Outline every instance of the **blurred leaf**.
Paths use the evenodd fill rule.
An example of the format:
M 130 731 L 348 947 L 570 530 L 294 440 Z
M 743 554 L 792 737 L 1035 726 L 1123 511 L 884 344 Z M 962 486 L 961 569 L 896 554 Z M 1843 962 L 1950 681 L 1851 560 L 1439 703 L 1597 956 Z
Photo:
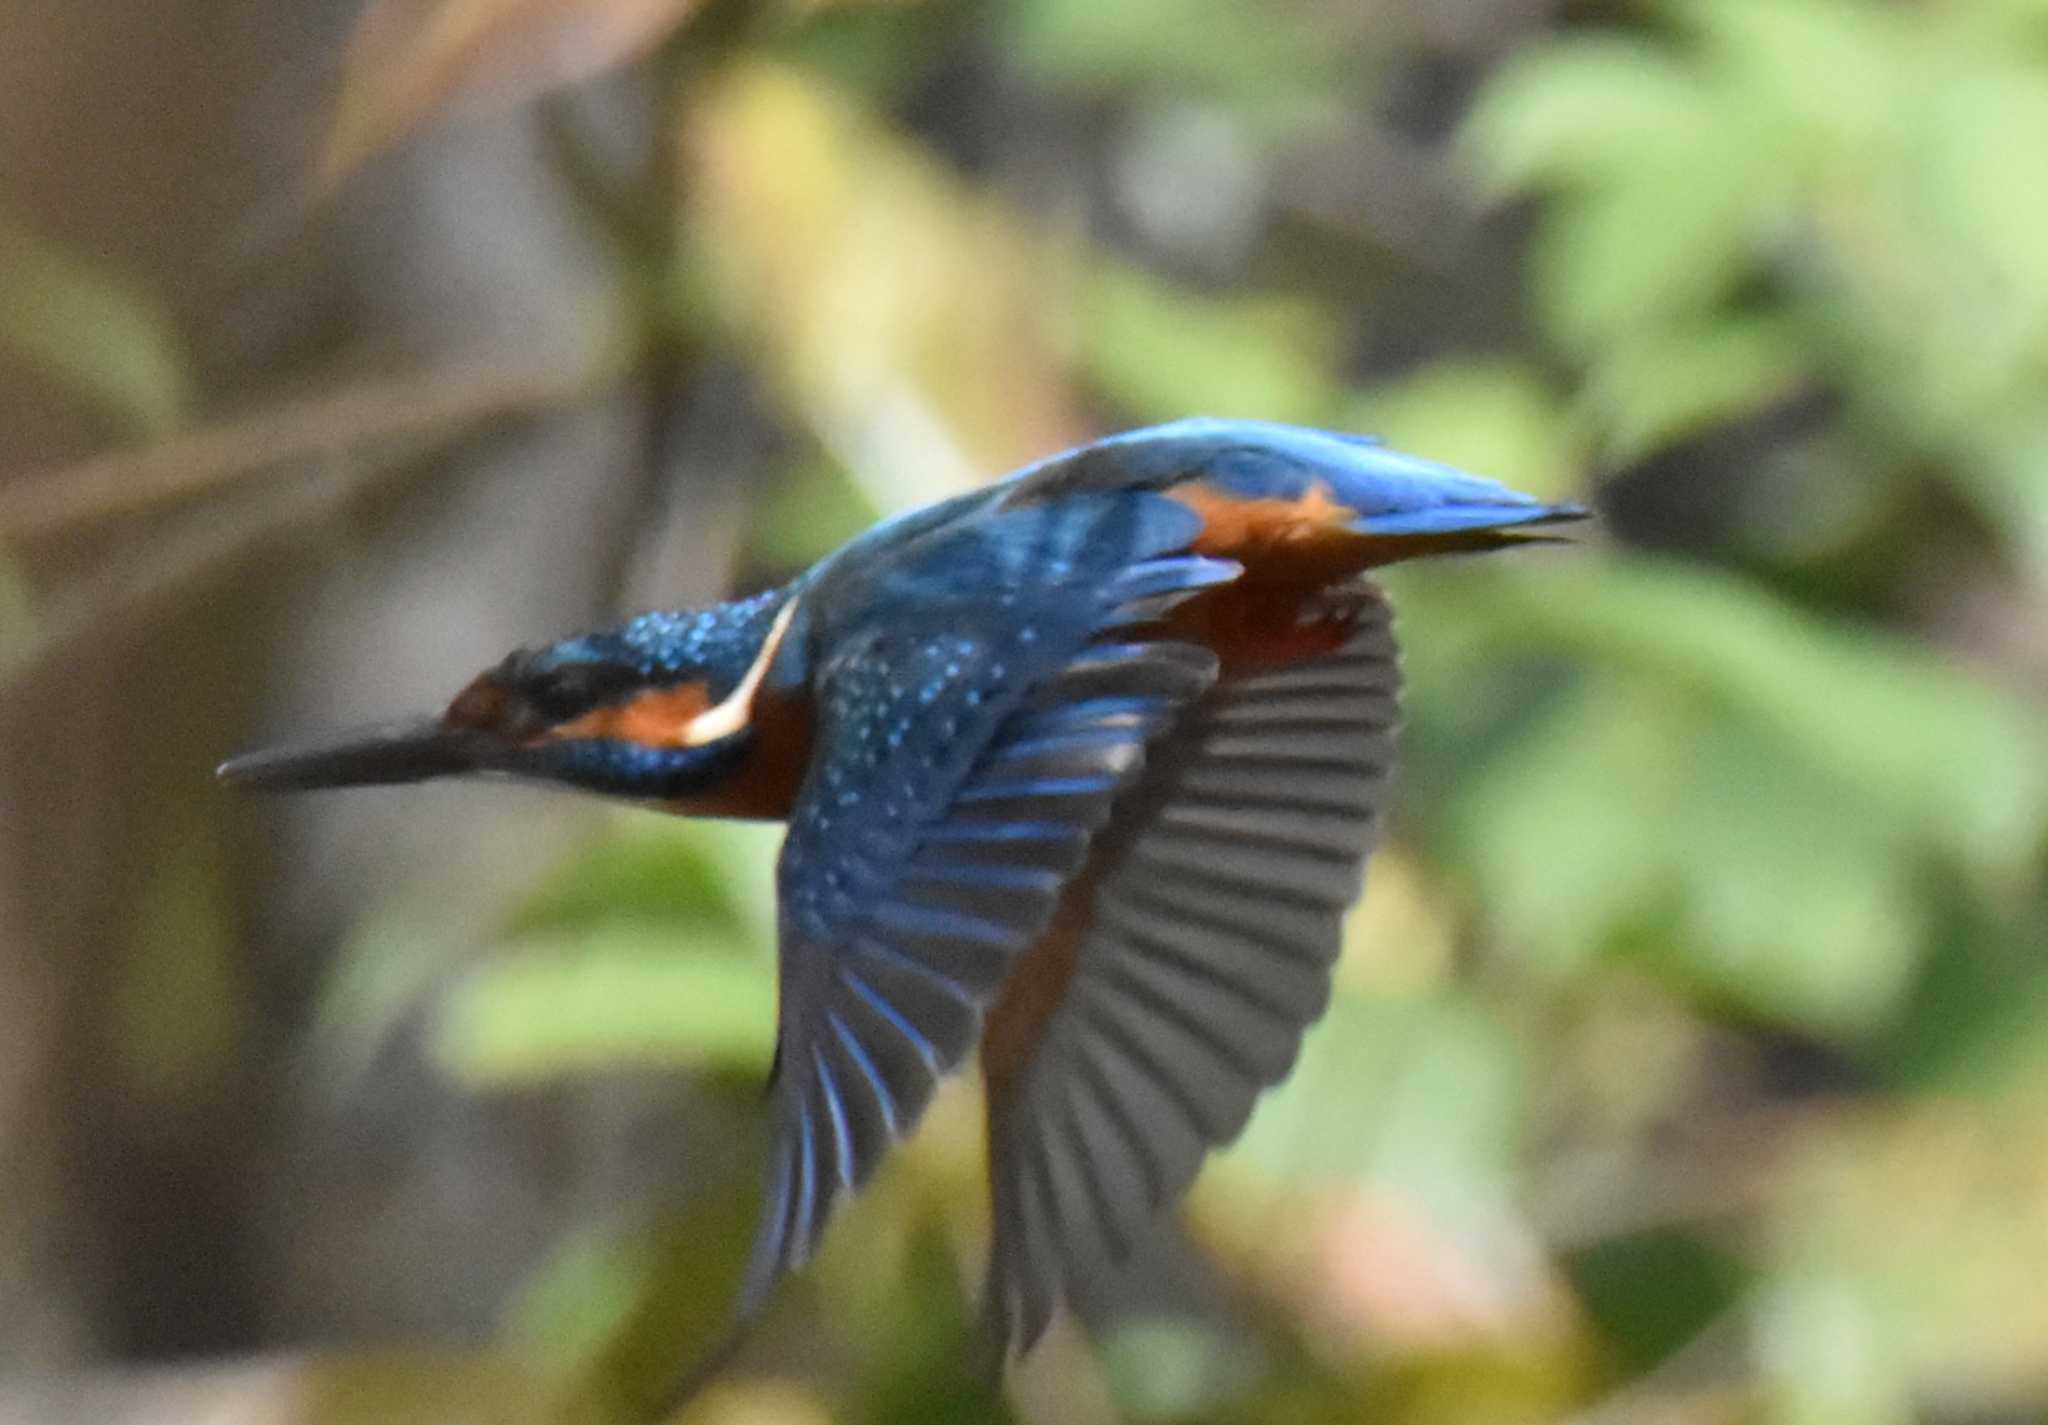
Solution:
M 772 1054 L 776 1019 L 774 974 L 740 940 L 700 937 L 686 943 L 671 933 L 628 925 L 611 925 L 559 938 L 530 936 L 488 963 L 475 967 L 452 987 L 434 1030 L 433 1049 L 438 1060 L 457 1078 L 476 1087 L 504 1087 L 572 1074 L 611 1071 L 627 1065 L 671 1067 L 700 1065 L 764 1073 Z
M 149 294 L 111 272 L 0 217 L 0 343 L 71 390 L 97 403 L 130 436 L 160 435 L 183 422 L 193 399 L 187 353 L 170 311 Z
M 1658 563 L 1613 559 L 1538 567 L 1526 561 L 1512 567 L 1513 594 L 1505 597 L 1506 562 L 1432 578 L 1430 596 L 1455 598 L 1500 647 L 1549 648 L 1635 670 L 1674 690 L 1692 689 L 1749 718 L 1815 768 L 1842 777 L 1902 819 L 1905 828 L 1976 869 L 2012 880 L 2026 875 L 2048 817 L 2048 728 L 2041 717 L 1929 651 L 1872 630 L 1836 627 L 1735 579 Z
M 1968 64 L 1957 55 L 1923 98 L 1910 144 L 1899 158 L 1903 179 L 1889 195 L 1889 250 L 1849 249 L 1862 290 L 1852 315 L 1873 397 L 1952 467 L 1955 483 L 2021 556 L 2048 570 L 2048 481 L 2040 476 L 2048 432 L 2038 393 L 2048 372 L 2048 253 L 2038 239 L 2048 219 L 2048 200 L 2021 170 L 2017 154 L 2030 144 L 2048 142 L 2048 64 Z M 1841 221 L 1868 225 L 1869 218 L 1846 213 Z
M 1981 0 L 1967 12 L 1970 20 L 1981 27 L 1980 32 L 2001 44 L 2039 42 L 2048 39 L 2048 0 Z
M 1673 1232 L 1652 1232 L 1608 1239 L 1574 1255 L 1568 1267 L 1580 1300 L 1619 1351 L 1621 1369 L 1632 1375 L 1651 1369 L 1737 1305 L 1750 1276 L 1741 1261 L 1695 1237 Z
M 731 1311 L 747 1256 L 759 1194 L 752 1153 L 705 1154 L 712 1181 L 698 1180 L 684 1209 L 665 1213 L 650 1229 L 573 1240 L 529 1285 L 508 1327 L 526 1351 L 542 1354 L 549 1378 L 569 1386 L 564 1395 L 583 1403 L 591 1421 L 735 1422 L 808 1418 L 799 1408 L 809 1399 L 791 1389 L 782 1397 L 737 1378 L 732 1368 L 714 1374 L 680 1412 L 658 1412 L 656 1407 L 730 1343 Z
M 1232 1343 L 1220 1333 L 1191 1322 L 1166 1320 L 1140 1320 L 1113 1330 L 1101 1344 L 1103 1363 L 1123 1421 L 1182 1420 L 1219 1406 L 1219 1397 L 1242 1396 L 1243 1361 L 1233 1361 Z
M 1780 1019 L 1845 1035 L 1866 1032 L 1889 1014 L 1908 990 L 1927 930 L 1914 886 L 1910 823 L 1878 815 L 1844 795 L 1838 782 L 1736 725 L 1706 727 L 1691 747 L 1692 775 L 1684 792 L 1656 820 L 1672 836 L 1673 874 L 1683 893 L 1688 932 L 1679 954 L 1700 983 Z
M 788 473 L 753 504 L 744 538 L 746 557 L 755 567 L 771 570 L 802 569 L 868 528 L 884 513 L 836 461 L 823 460 Z
M 1331 1402 L 1320 1418 L 1329 1421 L 1397 1421 L 1425 1425 L 1544 1425 L 1601 1417 L 1587 1408 L 1587 1368 L 1579 1353 L 1569 1349 L 1535 1350 L 1468 1349 L 1419 1358 L 1354 1386 L 1347 1396 Z M 1656 1415 L 1622 1417 L 1637 1425 L 1725 1425 L 1736 1416 L 1712 1413 L 1695 1420 L 1680 1413 L 1669 1418 Z
M 1641 41 L 1596 36 L 1545 47 L 1507 67 L 1475 107 L 1463 138 L 1486 187 L 1504 197 L 1555 189 L 1535 237 L 1531 258 L 1533 296 L 1549 330 L 1582 356 L 1672 318 L 1688 318 L 1733 293 L 1776 226 L 1800 163 L 1789 119 L 1767 104 L 1737 100 L 1724 77 Z
M 120 1082 L 125 1092 L 167 1110 L 199 1099 L 218 1088 L 233 1071 L 246 1031 L 246 996 L 232 932 L 232 904 L 226 876 L 229 859 L 218 804 L 183 797 L 157 809 L 152 860 L 130 911 L 127 954 L 112 988 L 107 1017 L 108 1050 L 121 1066 Z
M 330 191 L 363 164 L 457 100 L 485 94 L 504 104 L 525 100 L 628 62 L 647 52 L 691 17 L 703 0 L 370 0 L 350 41 L 334 111 L 318 167 L 317 185 Z
M 970 188 L 913 143 L 800 70 L 764 62 L 738 64 L 696 96 L 681 134 L 696 202 L 688 235 L 695 245 L 691 296 L 752 351 L 774 384 L 877 506 L 895 509 L 952 494 L 988 475 L 1077 442 L 1088 432 L 1049 338 L 1060 272 L 1055 253 L 1018 216 Z
M 1134 94 L 1220 101 L 1265 135 L 1278 140 L 1331 115 L 1369 70 L 1365 45 L 1344 42 L 1372 34 L 1365 24 L 1338 11 L 1313 12 L 1295 0 L 1248 6 L 1229 0 L 1128 0 L 1111 6 L 1087 0 L 1028 0 L 1013 7 L 1006 39 L 1017 61 L 1070 87 L 1083 85 L 1129 101 Z
M 1789 323 L 1776 316 L 1710 316 L 1689 323 L 1678 322 L 1613 343 L 1593 359 L 1584 398 L 1605 436 L 1605 458 L 1624 465 L 1678 441 L 1750 414 L 1794 392 L 1804 376 L 1801 343 Z
M 675 1419 L 674 1425 L 834 1425 L 834 1414 L 815 1391 L 788 1380 L 715 1381 Z
M 1377 433 L 1393 445 L 1470 471 L 1498 474 L 1522 491 L 1548 498 L 1566 498 L 1583 490 L 1583 461 L 1559 402 L 1534 369 L 1522 363 L 1449 358 L 1359 399 L 1354 412 L 1339 422 L 1344 428 Z
M 15 1379 L 0 1387 L 0 1415 L 11 1421 L 184 1422 L 261 1422 L 265 1425 L 565 1425 L 580 1419 L 528 1369 L 501 1354 L 477 1350 L 388 1348 L 284 1354 L 273 1352 L 227 1360 L 124 1365 L 52 1374 L 46 1379 Z
M 736 918 L 755 954 L 765 962 L 772 961 L 779 932 L 777 869 L 784 829 L 781 823 L 761 821 L 678 822 L 685 829 L 694 851 L 715 869 L 729 910 Z
M 1955 283 L 1975 286 L 1980 301 L 1972 306 L 1994 325 L 1979 334 L 1994 357 L 2009 361 L 2030 349 L 2039 353 L 2048 309 L 2048 257 L 2041 240 L 2048 227 L 2048 194 L 2020 155 L 2048 147 L 2048 64 L 1959 67 L 1930 103 L 1932 124 L 1918 146 L 1929 161 L 1921 176 L 1929 191 L 1915 208 L 1925 226 L 1930 258 L 1946 255 Z
M 1557 207 L 1544 218 L 1532 250 L 1532 295 L 1548 329 L 1580 356 L 1664 321 L 1690 317 L 1733 293 L 1745 272 L 1753 241 L 1758 178 L 1732 134 L 1701 151 L 1663 157 L 1656 175 L 1641 175 L 1628 184 L 1601 188 Z
M 332 966 L 314 1010 L 313 1037 L 329 1072 L 345 1081 L 369 1069 L 395 1029 L 445 978 L 453 945 L 447 928 L 420 909 L 386 901 L 364 909 L 333 952 Z
M 1801 171 L 1815 158 L 1837 161 L 1852 157 L 1885 123 L 1901 72 L 1926 56 L 1926 25 L 1917 36 L 1899 20 L 1907 12 L 1845 0 L 1716 0 L 1706 4 L 1677 0 L 1666 7 L 1693 36 L 1704 67 L 1713 78 L 1724 120 L 1745 110 L 1769 113 L 1771 127 L 1785 145 L 1777 163 Z M 1824 66 L 1812 62 L 1821 53 L 1829 58 Z
M 1947 1402 L 1958 1417 L 1993 1413 L 2037 1400 L 2048 1387 L 2048 1307 L 2038 1287 L 2048 1266 L 2042 1207 L 2048 1200 L 2048 1099 L 2039 1083 L 2022 1080 L 1988 1100 L 1937 1099 L 1864 1113 L 1803 1141 L 1801 1159 L 1771 1225 L 1777 1284 L 1758 1325 L 1763 1353 L 1787 1396 L 1856 1399 L 1873 1386 Z
M 2048 413 L 2037 406 L 1993 428 L 1979 428 L 1977 445 L 1982 458 L 1959 471 L 1959 480 L 1994 529 L 2022 559 L 2030 560 L 2036 579 L 2048 574 L 2048 478 Z
M 1992 918 L 1991 908 L 1953 896 L 1937 897 L 1938 927 L 1931 953 L 1905 1012 L 1882 1044 L 1882 1066 L 1890 1082 L 1911 1089 L 1987 1093 L 2037 1065 L 2048 1042 L 2048 977 L 2042 976 L 2035 947 L 2048 943 L 2048 902 L 2017 915 Z
M 1582 561 L 1577 567 L 1516 571 L 1510 597 L 1500 569 L 1432 574 L 1425 592 L 1434 600 L 1493 592 L 1466 609 L 1492 642 L 1459 650 L 1436 672 L 1437 648 L 1416 650 L 1419 686 L 1456 681 L 1451 669 L 1496 664 L 1506 650 L 1568 649 L 1611 670 L 1520 716 L 1504 744 L 1469 746 L 1442 805 L 1455 848 L 1470 859 L 1488 915 L 1516 948 L 1557 972 L 1573 972 L 1599 953 L 1641 953 L 1699 993 L 1832 1035 L 1867 1034 L 1902 1002 L 1930 933 L 1917 880 L 1940 858 L 1976 874 L 1986 893 L 2007 903 L 2027 886 L 2048 806 L 2048 728 L 2020 707 L 1911 646 L 1810 621 L 1732 580 L 1654 566 Z
M 1485 190 L 1498 197 L 1520 196 L 1534 189 L 1619 178 L 1658 153 L 1691 146 L 1695 130 L 1712 121 L 1712 99 L 1693 71 L 1663 47 L 1642 40 L 1597 34 L 1519 50 L 1494 74 L 1466 120 L 1460 141 Z
M 586 1366 L 626 1329 L 632 1312 L 649 1285 L 653 1262 L 644 1241 L 627 1239 L 614 1231 L 588 1231 L 574 1235 L 557 1249 L 516 1298 L 505 1331 L 544 1354 L 561 1375 Z
M 1556 974 L 1583 970 L 1622 929 L 1658 911 L 1674 889 L 1667 817 L 1685 785 L 1683 704 L 1639 682 L 1596 679 L 1523 723 L 1510 745 L 1490 762 L 1466 772 L 1444 813 L 1478 871 L 1485 914 L 1507 929 L 1521 952 Z
M 1909 1375 L 1895 1341 L 1852 1286 L 1821 1273 L 1780 1273 L 1755 1294 L 1750 1313 L 1759 1372 L 1770 1409 L 1764 1418 L 1785 1425 L 1915 1425 L 1923 1418 L 1914 1407 Z
M 506 944 L 455 984 L 442 1005 L 434 1040 L 436 1053 L 452 1073 L 475 1084 L 498 1085 L 637 1064 L 766 1068 L 774 1037 L 775 864 L 779 825 L 621 816 L 613 828 L 536 892 L 508 923 Z
M 624 922 L 644 924 L 649 931 L 699 930 L 729 939 L 743 937 L 753 923 L 741 901 L 757 878 L 748 871 L 762 849 L 753 837 L 738 855 L 726 849 L 732 829 L 689 819 L 619 818 L 612 830 L 569 863 L 523 905 L 507 929 L 512 935 L 536 931 L 566 932 L 595 925 Z M 744 885 L 735 885 L 735 873 L 746 877 Z
M 1456 976 L 1460 918 L 1449 896 L 1430 878 L 1420 860 L 1399 844 L 1383 844 L 1369 861 L 1366 893 L 1344 920 L 1342 948 L 1334 979 L 1341 990 L 1367 997 L 1397 998 L 1444 986 Z
M 35 644 L 34 606 L 29 586 L 16 565 L 0 546 L 0 670 L 10 670 Z
M 1017 1391 L 1014 1375 L 1008 1382 L 990 1369 L 991 1358 L 973 1299 L 962 1291 L 958 1236 L 941 1217 L 913 1199 L 906 1207 L 927 1209 L 895 1225 L 901 1248 L 888 1256 L 885 1278 L 877 1273 L 871 1253 L 851 1264 L 865 1277 L 853 1290 L 842 1290 L 832 1304 L 870 1327 L 868 1364 L 862 1376 L 859 1408 L 838 1418 L 875 1425 L 914 1421 L 922 1425 L 1005 1425 L 1033 1413 L 1010 1408 Z M 856 1208 L 850 1216 L 871 1239 L 877 1213 Z M 1087 1409 L 1073 1410 L 1079 1392 L 1070 1390 L 1064 1403 L 1070 1414 L 1087 1419 Z M 1040 1349 L 1054 1358 L 1061 1347 L 1057 1331 Z M 887 1336 L 872 1330 L 877 1323 L 887 1323 Z M 844 1245 L 837 1249 L 842 1263 L 848 1254 Z M 983 1188 L 977 1174 L 970 1190 Z M 887 1292 L 875 1288 L 886 1280 Z
M 1094 272 L 1082 302 L 1077 363 L 1117 404 L 1143 420 L 1168 420 L 1196 413 L 1310 423 L 1326 420 L 1333 403 L 1337 340 L 1333 323 L 1307 305 L 1282 298 L 1207 299 L 1130 266 L 1104 262 Z
M 1863 136 L 1857 163 L 1843 162 L 1808 199 L 1817 242 L 1789 272 L 1831 359 L 1872 396 L 1887 399 L 1921 438 L 1969 451 L 1971 436 L 2033 406 L 2018 393 L 2034 389 L 2048 360 L 2048 262 L 2029 238 L 2041 216 L 2041 199 L 2014 162 L 2014 146 L 2041 137 L 2048 117 L 2037 93 L 2048 78 L 2048 64 L 1994 66 L 1931 35 L 1925 52 L 1899 62 L 1889 123 Z
M 1979 508 L 2037 568 L 2048 563 L 2048 483 L 2038 479 L 2038 391 L 2048 372 L 2048 190 L 2032 179 L 2027 157 L 2048 143 L 2048 50 L 2009 43 L 2010 8 L 1988 0 L 1948 7 L 1875 6 L 1840 0 L 1671 0 L 1655 8 L 1672 22 L 1635 36 L 1572 33 L 1505 64 L 1478 100 L 1463 139 L 1483 186 L 1498 196 L 1544 195 L 1530 258 L 1533 295 L 1546 329 L 1589 368 L 1586 410 L 1609 458 L 1628 459 L 1748 410 L 1799 380 L 1840 392 L 1857 415 L 1868 463 L 1896 462 L 1903 447 Z
M 1384 1000 L 1345 995 L 1334 999 L 1326 1017 L 1310 1030 L 1293 1075 L 1264 1101 L 1245 1136 L 1224 1159 L 1245 1164 L 1290 1183 L 1366 1181 L 1397 1190 L 1452 1217 L 1476 1207 L 1496 1207 L 1514 1155 L 1523 1068 L 1502 1027 L 1457 998 Z M 1336 1119 L 1347 1123 L 1343 1135 L 1327 1131 Z
M 564 1404 L 543 1388 L 530 1371 L 497 1355 L 423 1350 L 382 1352 L 311 1357 L 294 1374 L 291 1389 L 252 1403 L 245 1418 L 276 1420 L 293 1425 L 560 1425 Z M 192 1419 L 236 1418 L 242 1411 L 194 1413 Z M 282 1415 L 274 1415 L 280 1398 L 293 1402 Z

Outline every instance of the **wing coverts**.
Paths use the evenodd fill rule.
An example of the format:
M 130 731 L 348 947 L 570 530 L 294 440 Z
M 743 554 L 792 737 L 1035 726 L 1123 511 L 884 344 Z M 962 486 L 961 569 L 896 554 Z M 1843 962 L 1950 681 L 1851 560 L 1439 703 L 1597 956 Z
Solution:
M 1213 682 L 1214 655 L 1186 643 L 1110 641 L 1132 612 L 1235 577 L 1236 565 L 1178 554 L 1199 524 L 1182 506 L 1155 496 L 1126 492 L 1021 509 L 918 537 L 890 567 L 861 574 L 865 585 L 837 603 L 881 612 L 855 627 L 821 631 L 832 658 L 819 669 L 819 744 L 779 865 L 783 949 L 774 1131 L 766 1201 L 740 1304 L 742 1317 L 755 1313 L 780 1275 L 807 1260 L 836 1200 L 861 1184 L 890 1144 L 915 1125 L 939 1077 L 959 1066 L 979 1034 L 982 1013 L 1017 959 L 1040 935 L 1116 797 L 1142 769 L 1146 746 Z
M 1353 633 L 1334 653 L 1217 685 L 1153 750 L 1145 771 L 1098 840 L 1084 877 L 1069 891 L 1079 929 L 1071 979 L 1027 1067 L 1004 1085 L 991 1080 L 989 1137 L 994 1229 L 986 1310 L 996 1341 L 1024 1350 L 1035 1343 L 1076 1278 L 1128 1253 L 1134 1237 L 1190 1184 L 1208 1150 L 1238 1136 L 1259 1093 L 1290 1071 L 1304 1029 L 1324 1011 L 1344 911 L 1356 897 L 1379 823 L 1394 757 L 1397 669 L 1387 610 L 1376 594 L 1360 593 Z

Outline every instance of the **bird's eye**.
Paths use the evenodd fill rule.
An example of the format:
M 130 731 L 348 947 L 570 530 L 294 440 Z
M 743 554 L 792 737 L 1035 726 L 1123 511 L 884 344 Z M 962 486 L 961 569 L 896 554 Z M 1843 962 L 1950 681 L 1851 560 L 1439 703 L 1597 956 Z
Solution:
M 488 731 L 517 740 L 533 737 L 629 696 L 645 681 L 638 669 L 626 664 L 605 660 L 546 661 L 528 650 L 513 654 L 475 680 L 452 701 L 443 718 L 449 726 Z
M 638 670 L 617 663 L 593 662 L 564 664 L 533 677 L 521 691 L 526 700 L 550 722 L 566 721 L 619 698 L 637 688 L 643 680 Z

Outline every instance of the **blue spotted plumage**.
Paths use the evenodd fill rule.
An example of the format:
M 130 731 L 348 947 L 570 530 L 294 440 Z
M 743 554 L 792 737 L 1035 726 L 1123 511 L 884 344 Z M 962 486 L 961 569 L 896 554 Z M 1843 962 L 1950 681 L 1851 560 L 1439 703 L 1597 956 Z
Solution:
M 615 630 L 579 635 L 524 655 L 525 667 L 511 671 L 508 679 L 560 677 L 590 668 L 611 667 L 626 670 L 643 685 L 687 676 L 705 679 L 714 698 L 723 696 L 739 683 L 756 656 L 768 629 L 791 591 L 778 588 L 744 599 L 693 611 L 654 611 L 637 616 Z
M 1506 547 L 1583 514 L 1353 436 L 1268 423 L 1195 419 L 1105 438 L 864 533 L 782 588 L 711 609 L 654 614 L 509 657 L 471 682 L 440 716 L 230 761 L 225 777 L 275 787 L 344 786 L 477 772 L 536 779 L 702 815 L 775 816 L 789 824 L 778 868 L 780 999 L 768 1188 L 739 1312 L 750 1317 L 815 1247 L 835 1207 L 916 1124 L 937 1082 L 978 1050 L 986 1096 L 993 1227 L 987 1305 L 990 1333 L 1006 1347 L 1028 1348 L 1079 1278 L 1117 1260 L 1282 1075 L 1327 998 L 1341 915 L 1358 894 L 1391 777 L 1397 679 L 1387 608 L 1364 571 L 1401 558 Z

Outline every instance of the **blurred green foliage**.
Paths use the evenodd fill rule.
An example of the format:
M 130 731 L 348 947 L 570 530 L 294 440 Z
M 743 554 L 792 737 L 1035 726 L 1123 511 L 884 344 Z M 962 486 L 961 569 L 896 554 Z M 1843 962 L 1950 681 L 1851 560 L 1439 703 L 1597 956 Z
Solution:
M 2048 140 L 2039 8 L 2022 4 L 1878 5 L 1839 0 L 1677 0 L 1653 7 L 1653 29 L 1572 39 L 1526 51 L 1503 68 L 1471 117 L 1465 134 L 1474 169 L 1492 193 L 1548 195 L 1530 248 L 1530 298 L 1548 333 L 1585 370 L 1584 416 L 1611 457 L 1635 456 L 1710 422 L 1753 411 L 1795 385 L 1819 385 L 1841 396 L 1849 410 L 1839 437 L 1854 444 L 1849 477 L 1880 486 L 1931 460 L 2010 542 L 2038 562 L 2048 518 L 2039 386 L 2048 369 L 2048 275 L 2040 256 L 2048 199 L 2021 157 Z
M 0 216 L 0 347 L 89 398 L 110 431 L 127 438 L 165 434 L 189 417 L 194 402 L 188 356 L 165 304 L 130 280 Z
M 1881 1422 L 2031 1418 L 2048 1406 L 2048 975 L 2048 670 L 2038 636 L 2048 594 L 2048 14 L 2041 0 L 1654 0 L 1574 8 L 1477 63 L 1444 142 L 1417 142 L 1465 230 L 1411 252 L 1369 224 L 1302 210 L 1295 175 L 1348 157 L 1429 28 L 1393 6 L 932 2 L 744 7 L 680 29 L 650 61 L 675 171 L 629 202 L 619 290 L 643 293 L 634 361 L 728 360 L 758 375 L 792 449 L 741 543 L 751 573 L 785 574 L 870 520 L 1109 425 L 1206 412 L 1378 430 L 1406 448 L 1615 510 L 1611 545 L 1391 575 L 1408 655 L 1406 762 L 1398 823 L 1351 924 L 1335 1001 L 1293 1076 L 1203 1179 L 1184 1218 L 1195 1253 L 1167 1249 L 1100 1302 L 1098 1340 L 1062 1327 L 996 1399 L 969 1366 L 982 1204 L 972 1090 L 954 1096 L 844 1220 L 729 1375 L 679 1418 L 695 1421 L 1020 1420 Z M 448 927 L 371 905 L 330 975 L 325 1033 L 358 1041 L 424 1000 L 436 1064 L 480 1095 L 639 1070 L 699 1075 L 737 1132 L 773 1043 L 773 831 L 619 816 L 442 983 Z M 592 1223 L 508 1310 L 507 1341 L 534 1344 L 564 1413 L 623 1418 L 716 1336 L 746 1231 L 751 1162 L 723 1144 L 696 1195 L 656 1223 Z M 1223 279 L 1035 196 L 1024 154 L 960 163 L 913 94 L 927 58 L 965 43 L 1003 84 L 950 101 L 990 129 L 1053 109 L 1131 131 L 1193 124 L 1248 165 L 1242 245 Z M 2 333 L 141 435 L 182 419 L 189 399 L 169 329 L 121 284 L 8 236 L 44 275 Z M 166 946 L 219 895 L 198 828 L 164 866 L 135 947 L 135 995 L 233 995 L 218 966 L 169 977 Z M 1505 255 L 1507 296 L 1488 321 L 1381 342 L 1410 289 L 1477 280 L 1469 253 Z M 202 1043 L 123 1038 L 167 1085 L 231 1048 L 232 1019 Z M 1196 205 L 1203 171 L 1165 174 Z M 17 602 L 0 582 L 0 644 Z

